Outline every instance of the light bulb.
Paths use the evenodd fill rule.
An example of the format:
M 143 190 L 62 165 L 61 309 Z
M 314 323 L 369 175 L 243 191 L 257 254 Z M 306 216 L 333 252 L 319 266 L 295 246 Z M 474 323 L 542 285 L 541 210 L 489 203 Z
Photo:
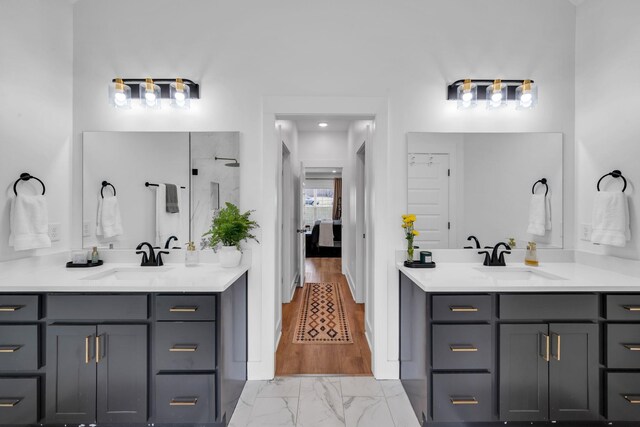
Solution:
M 177 102 L 184 102 L 185 98 L 185 96 L 184 92 L 175 92 L 174 97 Z
M 499 104 L 502 100 L 502 93 L 500 92 L 495 92 L 491 95 L 491 99 L 494 104 Z
M 117 106 L 123 106 L 126 102 L 126 95 L 122 92 L 116 92 L 114 96 L 114 101 Z
M 156 96 L 154 92 L 150 92 L 149 91 L 145 92 L 145 98 L 147 105 L 152 106 L 154 106 L 156 102 Z
M 464 92 L 462 96 L 462 101 L 465 103 L 470 103 L 473 97 L 473 94 L 470 92 Z

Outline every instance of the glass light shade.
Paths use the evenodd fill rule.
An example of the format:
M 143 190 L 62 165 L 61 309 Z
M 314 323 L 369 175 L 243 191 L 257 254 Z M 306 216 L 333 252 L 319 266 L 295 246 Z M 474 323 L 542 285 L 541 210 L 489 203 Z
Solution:
M 110 84 L 108 92 L 109 96 L 109 101 L 110 105 L 116 108 L 121 109 L 131 109 L 131 90 L 130 86 L 124 84 L 122 80 L 118 78 L 116 81 Z
M 161 90 L 159 86 L 153 83 L 153 80 L 147 77 L 146 82 L 139 84 L 140 104 L 143 108 L 150 109 L 159 109 L 161 106 Z
M 464 83 L 458 86 L 457 91 L 457 106 L 458 110 L 472 108 L 477 105 L 477 85 L 470 80 L 466 79 Z
M 175 108 L 184 109 L 190 109 L 190 87 L 183 83 L 182 79 L 176 79 L 175 82 L 170 83 L 170 105 Z
M 538 99 L 538 92 L 537 85 L 533 83 L 529 80 L 525 80 L 522 85 L 518 86 L 516 89 L 516 109 L 519 110 L 533 109 L 537 105 Z
M 486 90 L 486 95 L 487 109 L 499 109 L 507 106 L 507 100 L 508 92 L 507 85 L 501 82 L 501 80 L 495 80 L 493 84 L 489 85 Z

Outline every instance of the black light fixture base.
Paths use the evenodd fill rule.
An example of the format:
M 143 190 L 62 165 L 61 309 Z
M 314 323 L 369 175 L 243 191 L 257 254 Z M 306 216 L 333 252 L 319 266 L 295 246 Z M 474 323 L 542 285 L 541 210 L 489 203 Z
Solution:
M 161 93 L 161 99 L 170 99 L 170 84 L 176 82 L 176 78 L 153 78 L 153 82 L 160 87 Z M 131 87 L 131 99 L 140 99 L 139 90 L 137 90 L 137 86 L 141 83 L 146 83 L 146 78 L 122 78 L 123 83 Z M 182 83 L 190 88 L 190 99 L 199 99 L 199 85 L 193 81 L 188 79 L 182 79 Z M 116 83 L 116 79 L 112 79 L 112 83 Z
M 471 79 L 471 82 L 477 84 L 477 100 L 486 100 L 486 89 L 494 83 L 495 79 Z M 512 80 L 501 80 L 502 83 L 507 85 L 507 100 L 511 101 L 516 100 L 516 90 L 526 79 L 515 80 L 511 79 Z M 464 84 L 465 80 L 458 80 L 448 85 L 447 92 L 447 100 L 457 100 L 457 91 L 458 87 Z M 531 83 L 535 83 L 534 80 L 530 80 Z

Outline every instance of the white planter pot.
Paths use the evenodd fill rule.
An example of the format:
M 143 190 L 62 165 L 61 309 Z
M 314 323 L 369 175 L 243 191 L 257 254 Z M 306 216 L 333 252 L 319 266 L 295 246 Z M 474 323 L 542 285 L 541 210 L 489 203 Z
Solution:
M 242 254 L 235 246 L 223 246 L 218 250 L 220 265 L 223 267 L 229 268 L 238 266 L 241 260 Z

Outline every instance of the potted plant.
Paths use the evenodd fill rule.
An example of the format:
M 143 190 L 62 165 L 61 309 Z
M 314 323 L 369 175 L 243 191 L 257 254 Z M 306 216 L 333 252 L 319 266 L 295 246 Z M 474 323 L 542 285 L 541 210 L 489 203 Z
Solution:
M 250 232 L 259 226 L 257 223 L 249 218 L 252 211 L 248 211 L 244 213 L 240 213 L 238 207 L 231 203 L 227 202 L 225 207 L 219 210 L 213 219 L 211 229 L 202 236 L 208 238 L 208 245 L 216 251 L 220 248 L 219 254 L 220 264 L 224 267 L 234 267 L 239 265 L 242 256 L 240 242 L 252 239 L 259 243 L 257 238 Z

